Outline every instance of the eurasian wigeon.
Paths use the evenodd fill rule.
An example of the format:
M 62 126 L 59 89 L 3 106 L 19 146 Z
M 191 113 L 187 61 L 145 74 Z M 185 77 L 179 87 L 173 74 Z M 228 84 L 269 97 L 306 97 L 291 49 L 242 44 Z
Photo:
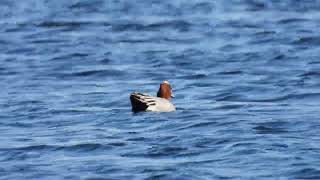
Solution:
M 176 110 L 174 105 L 170 102 L 171 98 L 174 97 L 173 95 L 171 86 L 168 81 L 163 81 L 160 85 L 157 95 L 157 97 L 151 96 L 147 94 L 143 94 L 141 93 L 135 92 L 130 95 L 130 99 L 132 107 L 132 111 L 135 112 L 145 111 L 162 112 L 171 112 Z

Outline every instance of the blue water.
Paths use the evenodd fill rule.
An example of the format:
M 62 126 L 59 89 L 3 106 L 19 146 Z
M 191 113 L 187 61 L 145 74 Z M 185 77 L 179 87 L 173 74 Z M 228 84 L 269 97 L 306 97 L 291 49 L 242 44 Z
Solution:
M 0 179 L 294 179 L 320 179 L 320 31 L 320 1 L 277 0 L 148 0 L 92 0 L 88 1 L 72 0 L 68 1 L 60 0 L 49 1 L 43 0 L 1 0 L 0 7 Z M 178 111 L 171 113 L 132 113 L 129 98 L 129 93 L 137 91 L 155 94 L 162 80 L 170 80 L 176 97 L 173 101 Z

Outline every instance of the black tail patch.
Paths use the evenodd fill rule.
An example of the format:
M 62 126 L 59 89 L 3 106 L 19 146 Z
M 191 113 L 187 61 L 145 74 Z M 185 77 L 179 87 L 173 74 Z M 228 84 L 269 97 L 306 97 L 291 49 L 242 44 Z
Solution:
M 130 95 L 130 99 L 132 107 L 132 111 L 136 113 L 137 112 L 144 111 L 148 108 L 149 104 L 150 103 L 147 101 L 142 97 L 146 96 L 140 93 L 133 93 Z M 154 101 L 153 103 L 155 104 Z

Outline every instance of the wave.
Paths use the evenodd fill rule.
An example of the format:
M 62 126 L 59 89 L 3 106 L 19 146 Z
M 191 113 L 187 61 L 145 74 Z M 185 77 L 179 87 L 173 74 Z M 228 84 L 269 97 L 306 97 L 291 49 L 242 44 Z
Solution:
M 297 45 L 301 45 L 316 46 L 320 45 L 320 37 L 314 36 L 310 36 L 308 37 L 304 37 L 298 38 L 298 39 L 293 41 L 292 44 Z
M 83 143 L 71 145 L 33 145 L 20 147 L 6 148 L 0 148 L 0 151 L 5 152 L 14 152 L 18 151 L 21 152 L 40 151 L 48 152 L 53 151 L 71 151 L 84 152 L 88 152 L 93 151 L 98 149 L 100 150 L 104 150 L 111 149 L 115 147 L 124 146 L 126 145 L 126 143 L 120 142 L 112 142 L 104 144 L 98 143 Z
M 135 22 L 137 23 L 128 22 L 124 22 L 117 24 L 112 24 L 112 29 L 114 32 L 133 31 L 158 31 L 161 29 L 170 29 L 182 31 L 186 31 L 193 25 L 187 21 L 183 20 L 167 20 L 169 21 L 164 21 L 153 23 L 148 24 L 140 22 L 141 23 Z

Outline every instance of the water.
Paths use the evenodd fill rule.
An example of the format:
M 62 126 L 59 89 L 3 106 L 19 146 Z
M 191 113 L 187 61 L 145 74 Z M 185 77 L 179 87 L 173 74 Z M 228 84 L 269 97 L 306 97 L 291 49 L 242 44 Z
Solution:
M 190 0 L 186 1 L 178 0 L 127 1 L 123 0 L 68 1 L 58 0 L 54 1 L 36 0 L 23 1 L 3 0 L 0 4 L 0 168 L 0 179 L 280 179 L 320 179 L 320 123 L 319 119 L 320 91 L 320 38 L 319 34 L 320 20 L 320 0 L 301 1 L 295 0 L 272 1 L 266 0 L 232 0 L 228 1 Z M 162 80 L 170 80 L 176 97 L 173 101 L 178 111 L 171 113 L 132 113 L 129 98 L 131 92 L 137 91 L 155 94 Z

